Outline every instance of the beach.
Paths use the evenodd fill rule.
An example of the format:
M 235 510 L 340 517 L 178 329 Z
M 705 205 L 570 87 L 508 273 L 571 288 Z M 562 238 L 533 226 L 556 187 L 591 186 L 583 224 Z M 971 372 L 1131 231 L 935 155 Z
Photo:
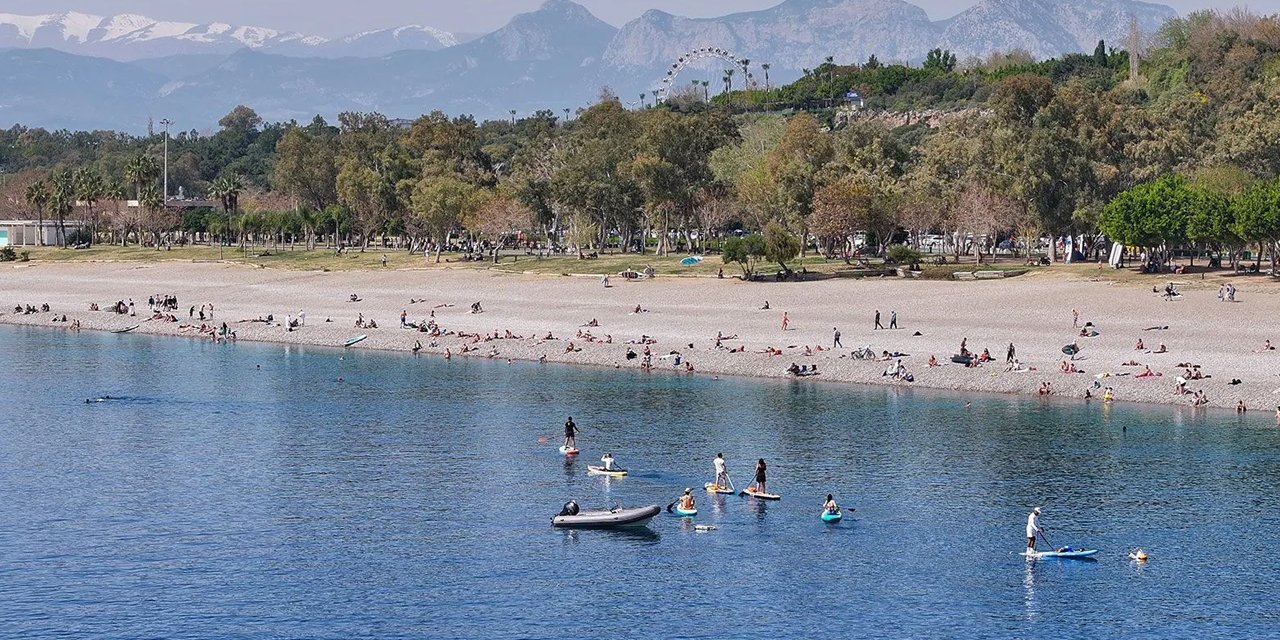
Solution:
M 353 348 L 410 352 L 420 340 L 422 357 L 489 358 L 640 369 L 647 346 L 655 375 L 788 377 L 791 364 L 819 369 L 809 380 L 1035 395 L 1047 381 L 1053 396 L 1101 401 L 1109 386 L 1116 401 L 1191 405 L 1194 392 L 1203 392 L 1209 407 L 1234 409 L 1242 400 L 1250 411 L 1273 411 L 1280 401 L 1280 351 L 1263 351 L 1264 342 L 1280 343 L 1280 287 L 1258 278 L 1235 280 L 1235 303 L 1217 299 L 1219 280 L 1188 277 L 1174 301 L 1152 292 L 1152 282 L 1114 282 L 1051 269 L 1005 280 L 959 282 L 886 279 L 836 279 L 812 282 L 748 283 L 733 279 L 660 277 L 636 281 L 613 277 L 607 289 L 597 276 L 522 275 L 481 270 L 436 268 L 334 272 L 273 270 L 228 263 L 173 262 L 27 263 L 0 268 L 0 323 L 67 329 L 77 320 L 82 330 L 114 331 L 137 325 L 133 333 L 206 339 L 189 310 L 212 304 L 211 328 L 226 323 L 239 340 L 340 347 L 354 336 L 368 336 Z M 176 322 L 150 319 L 149 296 L 177 296 Z M 973 355 L 988 350 L 994 361 L 972 368 L 950 362 L 963 340 Z M 402 310 L 411 324 L 434 320 L 443 334 L 438 337 L 400 326 Z M 903 355 L 885 360 L 854 360 L 849 354 L 860 347 Z M 1070 363 L 1083 372 L 1062 373 L 1063 346 L 1073 342 L 1081 349 Z M 1206 378 L 1187 380 L 1185 394 L 1174 394 L 1176 379 L 1194 365 Z M 913 383 L 882 375 L 900 360 L 914 379 Z M 112 304 L 133 300 L 136 316 L 111 312 Z M 1010 371 L 1005 362 L 1008 344 L 1014 344 L 1020 370 Z M 282 323 L 304 311 L 305 325 L 288 332 Z M 15 305 L 46 305 L 49 312 L 15 313 Z M 354 326 L 359 317 L 377 322 L 377 329 Z M 832 348 L 835 329 L 840 331 L 842 348 Z M 886 329 L 873 327 L 877 310 Z M 251 321 L 272 315 L 273 324 Z M 896 311 L 898 329 L 888 328 Z M 1154 376 L 1138 378 L 1149 366 Z M 932 355 L 941 366 L 927 366 Z

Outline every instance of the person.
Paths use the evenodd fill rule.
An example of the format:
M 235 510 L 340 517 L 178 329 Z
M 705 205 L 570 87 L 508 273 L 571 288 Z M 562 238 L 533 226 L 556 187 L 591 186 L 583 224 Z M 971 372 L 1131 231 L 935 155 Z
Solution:
M 606 452 L 600 460 L 605 470 L 614 470 L 615 468 L 614 464 L 615 460 L 610 452 Z
M 767 465 L 764 459 L 760 457 L 755 468 L 755 491 L 758 493 L 767 493 Z
M 832 494 L 828 493 L 826 497 L 826 501 L 824 505 L 824 509 L 827 514 L 836 514 L 840 512 L 840 508 L 834 499 Z
M 684 511 L 693 511 L 696 506 L 695 500 L 692 494 L 692 489 L 687 487 L 685 489 L 683 494 L 678 501 L 680 509 Z
M 1247 412 L 1247 407 L 1243 400 L 1238 400 L 1236 410 L 1238 414 L 1242 414 Z
M 1037 506 L 1028 516 L 1026 528 L 1027 544 L 1027 548 L 1026 553 L 1029 555 L 1034 554 L 1036 550 L 1037 537 L 1042 534 L 1042 530 L 1039 524 L 1039 517 L 1041 514 L 1041 509 Z
M 1073 323 L 1073 328 L 1079 328 L 1079 314 L 1078 310 L 1072 309 Z
M 834 337 L 833 344 L 833 348 L 842 348 L 841 337 L 841 333 L 838 329 L 833 327 Z
M 727 466 L 722 452 L 720 452 L 713 461 L 715 475 L 713 484 L 717 487 L 722 488 L 729 488 L 729 479 L 727 473 Z
M 564 446 L 567 448 L 576 448 L 576 425 L 574 422 L 572 417 L 569 417 L 566 423 L 564 432 L 565 436 L 564 441 Z
M 784 313 L 781 324 L 781 328 L 784 332 L 788 329 L 789 323 L 789 315 L 785 310 Z
M 1015 357 L 1016 350 L 1014 344 L 1011 342 L 1008 347 L 1007 352 L 1006 362 L 1010 364 L 1014 363 L 1016 358 Z
M 770 309 L 770 305 L 768 300 L 765 300 L 761 310 L 768 310 Z
M 889 329 L 897 329 L 897 317 L 896 310 L 892 310 L 891 312 Z
M 879 310 L 877 309 L 874 316 L 874 330 L 878 330 L 885 329 L 881 322 L 881 315 Z

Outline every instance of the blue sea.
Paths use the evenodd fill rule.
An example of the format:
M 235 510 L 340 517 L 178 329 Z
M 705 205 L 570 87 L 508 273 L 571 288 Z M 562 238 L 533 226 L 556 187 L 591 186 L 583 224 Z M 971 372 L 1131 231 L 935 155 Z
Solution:
M 1280 488 L 1280 433 L 1270 416 L 1016 397 L 968 395 L 797 382 L 697 377 L 338 350 L 0 327 L 0 638 L 818 638 L 1259 638 L 1280 636 Z M 694 487 L 701 513 L 692 520 L 662 513 L 645 533 L 556 530 L 548 521 L 569 498 L 585 506 L 669 504 L 686 487 Z M 737 484 L 746 485 L 756 458 L 766 458 L 778 503 L 701 492 L 721 451 Z M 1021 556 L 1027 512 L 1039 505 L 1051 544 L 1101 548 L 1096 561 L 1026 561 Z M 619 480 L 588 476 L 585 470 L 607 450 L 633 473 Z M 555 450 L 569 415 L 580 425 L 580 459 L 566 459 Z M 829 491 L 847 508 L 844 522 L 828 526 L 818 516 Z M 1151 554 L 1145 565 L 1126 558 L 1138 546 Z

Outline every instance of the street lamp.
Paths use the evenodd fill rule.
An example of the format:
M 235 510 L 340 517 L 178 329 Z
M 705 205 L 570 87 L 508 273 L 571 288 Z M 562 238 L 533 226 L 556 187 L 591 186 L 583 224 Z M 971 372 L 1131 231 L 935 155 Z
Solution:
M 163 181 L 163 186 L 164 202 L 167 203 L 169 199 L 168 184 L 168 156 L 167 151 L 169 135 L 169 126 L 174 123 L 167 118 L 161 120 L 160 124 L 164 125 L 164 144 L 163 163 L 164 167 L 163 172 L 164 176 Z

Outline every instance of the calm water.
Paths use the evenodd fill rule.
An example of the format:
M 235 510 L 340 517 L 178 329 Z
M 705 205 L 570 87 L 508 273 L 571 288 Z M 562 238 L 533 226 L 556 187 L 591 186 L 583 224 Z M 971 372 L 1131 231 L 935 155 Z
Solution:
M 1280 634 L 1280 561 L 1271 548 L 1280 531 L 1280 436 L 1269 413 L 1238 420 L 1234 414 L 977 397 L 966 411 L 961 396 L 769 381 L 717 380 L 547 366 L 409 358 L 394 355 L 97 334 L 0 328 L 5 357 L 0 379 L 0 636 L 20 638 L 402 638 L 607 636 L 716 638 L 905 637 L 1275 637 Z M 665 513 L 646 535 L 552 530 L 547 519 L 570 497 L 586 505 L 670 503 L 681 489 L 708 481 L 715 452 L 723 450 L 740 485 L 759 456 L 770 462 L 770 487 L 785 496 L 779 504 L 698 496 L 706 534 Z M 1102 548 L 1097 563 L 1026 562 L 1019 557 L 1026 511 L 1042 504 L 1051 542 Z M 562 421 L 571 413 L 581 425 L 582 461 L 566 462 L 554 449 Z M 620 481 L 585 476 L 585 466 L 607 448 L 636 473 Z M 834 527 L 817 517 L 828 490 L 857 511 Z M 1152 553 L 1146 567 L 1124 559 L 1138 545 Z M 83 399 L 106 394 L 123 400 L 85 405 Z

